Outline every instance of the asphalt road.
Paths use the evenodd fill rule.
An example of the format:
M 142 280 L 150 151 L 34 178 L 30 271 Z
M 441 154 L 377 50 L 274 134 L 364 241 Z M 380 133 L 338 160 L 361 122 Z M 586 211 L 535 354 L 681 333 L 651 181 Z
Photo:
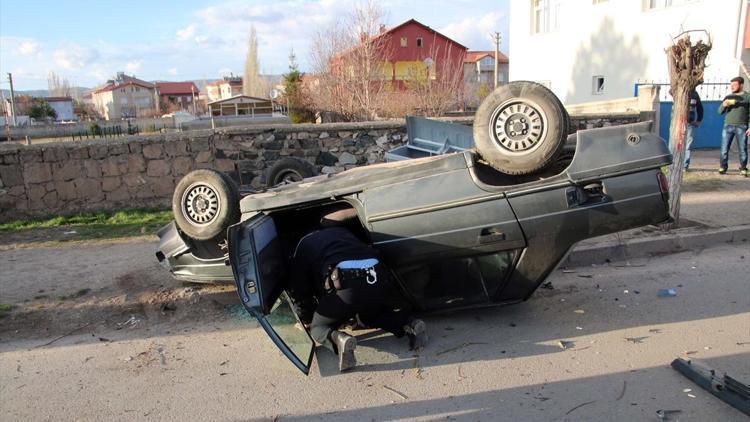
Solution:
M 556 271 L 550 280 L 554 289 L 541 289 L 528 301 L 519 305 L 426 317 L 432 341 L 418 356 L 407 351 L 406 342 L 375 332 L 359 331 L 358 369 L 338 375 L 332 354 L 320 352 L 307 378 L 293 368 L 254 324 L 233 303 L 233 292 L 212 292 L 216 297 L 197 300 L 194 308 L 180 301 L 179 318 L 151 311 L 111 324 L 96 320 L 67 336 L 68 330 L 51 330 L 54 319 L 46 319 L 48 326 L 34 331 L 0 331 L 0 420 L 426 420 L 657 420 L 657 409 L 680 410 L 671 420 L 748 420 L 745 416 L 694 385 L 668 366 L 676 356 L 696 359 L 750 382 L 750 251 L 746 245 L 724 245 L 709 249 L 634 262 Z M 16 262 L 35 252 L 0 253 L 0 265 L 8 268 L 8 256 Z M 129 264 L 144 275 L 160 270 L 133 258 Z M 66 312 L 93 316 L 85 308 L 98 305 L 89 301 L 75 305 Z M 54 280 L 53 270 L 38 266 L 33 280 Z M 658 289 L 675 287 L 676 297 L 658 298 Z M 56 251 L 53 258 L 65 262 L 67 251 Z M 16 286 L 13 296 L 23 296 Z M 107 272 L 106 261 L 99 266 Z

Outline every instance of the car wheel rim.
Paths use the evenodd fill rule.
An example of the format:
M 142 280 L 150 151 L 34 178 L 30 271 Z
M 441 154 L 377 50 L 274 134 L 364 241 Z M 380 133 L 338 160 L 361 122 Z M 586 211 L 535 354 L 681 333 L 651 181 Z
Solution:
M 304 179 L 303 178 L 299 173 L 293 171 L 289 171 L 289 172 L 282 174 L 281 181 L 281 183 L 289 183 L 298 182 Z
M 514 99 L 499 105 L 493 113 L 490 122 L 490 136 L 498 146 L 514 154 L 523 154 L 528 153 L 538 148 L 544 138 L 547 128 L 547 117 L 541 108 L 534 101 Z
M 182 204 L 183 215 L 194 225 L 203 226 L 210 224 L 217 216 L 220 212 L 221 204 L 219 196 L 213 187 L 204 183 L 197 183 L 188 188 L 183 195 Z

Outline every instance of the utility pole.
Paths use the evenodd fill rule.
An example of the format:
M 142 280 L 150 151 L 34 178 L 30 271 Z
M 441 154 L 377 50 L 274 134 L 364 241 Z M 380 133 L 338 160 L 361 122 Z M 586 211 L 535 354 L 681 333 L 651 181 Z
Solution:
M 0 90 L 0 99 L 2 102 L 2 115 L 4 123 L 4 127 L 6 132 L 6 141 L 10 142 L 11 140 L 11 135 L 9 123 L 9 116 L 7 111 L 5 99 L 2 90 Z
M 192 97 L 193 115 L 196 116 L 197 116 L 196 106 L 195 89 L 195 85 L 193 84 L 191 84 L 191 93 Z
M 13 84 L 12 75 L 11 73 L 7 73 L 10 86 L 10 94 L 11 112 L 13 124 L 14 127 L 17 126 L 16 112 L 15 107 L 15 96 Z
M 495 44 L 494 65 L 494 88 L 497 88 L 498 84 L 498 77 L 499 67 L 498 63 L 499 59 L 499 48 L 501 40 L 500 32 L 495 32 L 494 37 Z

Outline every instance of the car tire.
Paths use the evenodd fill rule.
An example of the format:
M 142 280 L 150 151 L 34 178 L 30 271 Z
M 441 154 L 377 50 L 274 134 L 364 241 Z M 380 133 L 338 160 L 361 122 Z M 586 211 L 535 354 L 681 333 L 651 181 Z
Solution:
M 293 157 L 287 157 L 279 160 L 268 169 L 265 175 L 266 186 L 275 186 L 284 183 L 298 182 L 305 178 L 317 175 L 317 170 L 313 165 L 305 160 Z
M 240 220 L 239 195 L 237 186 L 232 179 L 217 171 L 206 169 L 201 169 L 190 172 L 181 179 L 176 188 L 172 200 L 172 207 L 175 220 L 179 228 L 190 238 L 198 240 L 209 240 L 224 234 L 229 226 Z
M 475 145 L 483 160 L 500 172 L 512 175 L 522 175 L 534 173 L 544 168 L 554 161 L 564 145 L 568 132 L 570 122 L 566 111 L 559 99 L 546 87 L 538 83 L 527 81 L 514 81 L 495 89 L 482 103 L 476 113 L 473 129 Z

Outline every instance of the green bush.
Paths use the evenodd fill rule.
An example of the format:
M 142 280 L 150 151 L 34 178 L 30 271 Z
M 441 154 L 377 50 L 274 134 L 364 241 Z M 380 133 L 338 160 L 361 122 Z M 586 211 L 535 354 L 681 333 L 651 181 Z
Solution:
M 91 122 L 90 124 L 89 122 L 88 130 L 91 135 L 100 136 L 102 133 L 102 128 L 95 122 Z

